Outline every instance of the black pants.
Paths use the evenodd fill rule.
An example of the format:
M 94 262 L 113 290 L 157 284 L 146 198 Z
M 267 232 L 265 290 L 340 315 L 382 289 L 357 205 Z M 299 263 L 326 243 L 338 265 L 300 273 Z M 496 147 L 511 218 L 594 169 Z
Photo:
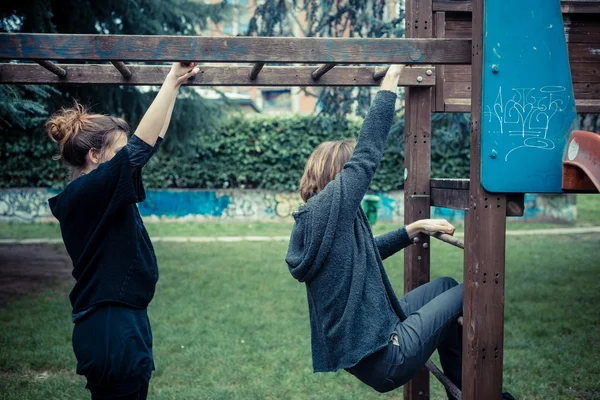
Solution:
M 408 318 L 398 324 L 394 332 L 390 332 L 390 343 L 381 350 L 363 359 L 348 371 L 364 383 L 379 392 L 387 392 L 405 384 L 421 369 L 436 349 L 439 353 L 442 367 L 449 379 L 460 388 L 461 382 L 462 331 L 456 320 L 462 314 L 463 300 L 463 287 L 451 278 L 440 278 L 414 289 L 399 300 Z
M 154 366 L 152 351 L 152 335 L 146 309 L 136 309 L 116 304 L 106 304 L 98 307 L 93 311 L 76 322 L 73 332 L 73 349 L 78 362 L 77 373 L 86 377 L 87 381 L 86 387 L 92 395 L 92 399 L 116 399 L 129 400 L 146 399 L 148 386 Z
M 147 399 L 148 390 L 149 386 L 149 382 L 145 381 L 147 382 L 142 382 L 139 391 L 134 393 L 122 396 L 116 397 L 106 397 L 110 396 L 105 393 L 99 393 L 93 390 L 90 390 L 91 394 L 91 399 L 94 400 L 143 400 Z

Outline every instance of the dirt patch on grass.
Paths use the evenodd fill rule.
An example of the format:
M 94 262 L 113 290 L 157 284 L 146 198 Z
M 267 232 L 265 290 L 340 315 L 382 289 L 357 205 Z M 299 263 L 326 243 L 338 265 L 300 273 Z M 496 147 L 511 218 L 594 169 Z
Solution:
M 18 297 L 38 291 L 50 285 L 60 281 L 66 282 L 71 279 L 72 263 L 64 248 L 54 245 L 37 245 L 0 245 L 0 307 L 4 307 L 10 301 Z

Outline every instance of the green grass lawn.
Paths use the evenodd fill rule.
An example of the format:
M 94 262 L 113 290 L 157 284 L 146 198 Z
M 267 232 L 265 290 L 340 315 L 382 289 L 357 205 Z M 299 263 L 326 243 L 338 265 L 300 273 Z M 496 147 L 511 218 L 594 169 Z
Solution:
M 168 223 L 147 223 L 146 227 L 151 236 L 278 236 L 288 236 L 292 228 L 293 223 L 268 223 L 264 222 L 236 223 L 202 222 L 204 223 L 187 222 L 183 223 L 170 222 Z M 29 224 L 25 223 L 0 223 L 0 239 L 54 238 L 60 238 L 60 230 L 58 224 L 52 223 Z M 577 195 L 577 209 L 578 215 L 577 226 L 600 226 L 600 195 L 588 194 L 590 195 Z M 571 226 L 563 224 L 535 223 L 523 223 L 514 218 L 507 225 L 507 230 L 562 228 Z M 395 228 L 399 224 L 379 223 L 372 228 L 375 235 Z M 463 226 L 456 224 L 458 232 L 464 231 Z
M 291 277 L 283 261 L 287 243 L 244 243 L 160 244 L 156 246 L 161 275 L 155 298 L 149 309 L 155 340 L 154 348 L 157 368 L 151 382 L 150 399 L 359 399 L 402 398 L 402 389 L 388 395 L 379 395 L 345 372 L 312 374 L 309 326 L 305 288 Z M 559 237 L 508 237 L 507 244 L 506 306 L 504 386 L 520 399 L 600 399 L 600 266 L 599 255 L 600 235 Z M 84 387 L 84 379 L 74 374 L 75 361 L 70 341 L 72 327 L 67 295 L 71 285 L 67 282 L 15 301 L 0 312 L 0 399 L 89 399 Z M 448 275 L 462 281 L 462 251 L 435 241 L 432 245 L 432 278 Z M 395 287 L 400 293 L 403 280 L 402 254 L 386 260 L 386 268 Z M 444 399 L 440 385 L 432 377 L 432 399 Z

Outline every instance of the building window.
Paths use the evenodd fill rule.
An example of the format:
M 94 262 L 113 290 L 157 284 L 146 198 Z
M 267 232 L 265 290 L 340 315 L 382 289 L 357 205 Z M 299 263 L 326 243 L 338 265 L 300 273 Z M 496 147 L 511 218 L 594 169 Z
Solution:
M 291 111 L 292 106 L 291 89 L 276 89 L 274 90 L 262 90 L 263 102 L 263 111 L 267 113 L 272 112 L 272 113 L 287 112 Z

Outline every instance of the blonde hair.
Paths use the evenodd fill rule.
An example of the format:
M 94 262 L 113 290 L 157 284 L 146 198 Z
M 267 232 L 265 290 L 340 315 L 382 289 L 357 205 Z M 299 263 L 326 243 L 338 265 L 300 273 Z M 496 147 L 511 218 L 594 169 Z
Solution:
M 106 150 L 116 139 L 118 132 L 128 134 L 129 126 L 123 119 L 105 115 L 89 113 L 83 105 L 76 102 L 71 108 L 63 108 L 51 116 L 45 124 L 45 128 L 49 137 L 59 145 L 60 159 L 70 167 L 75 177 L 79 171 L 85 167 L 87 154 L 92 149 L 98 150 L 102 156 Z
M 352 139 L 324 142 L 317 146 L 308 159 L 299 186 L 299 191 L 302 198 L 306 203 L 312 197 L 319 193 L 328 183 L 334 179 L 337 174 L 341 172 L 344 166 L 351 156 L 356 145 L 356 141 Z

